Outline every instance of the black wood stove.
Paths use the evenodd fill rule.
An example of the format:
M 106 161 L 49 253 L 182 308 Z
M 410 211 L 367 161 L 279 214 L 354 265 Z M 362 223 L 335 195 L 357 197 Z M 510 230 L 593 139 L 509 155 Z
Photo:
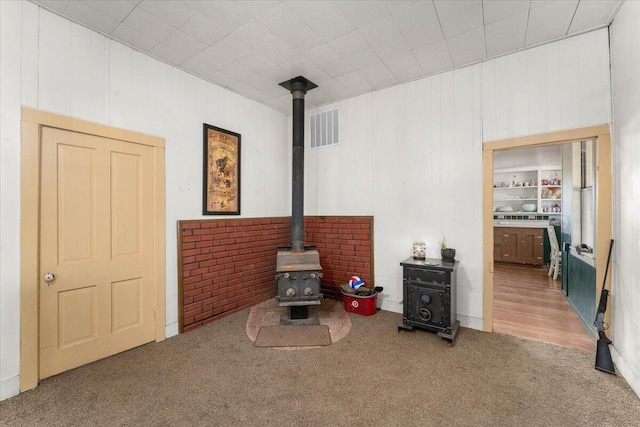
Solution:
M 291 306 L 291 319 L 307 319 L 309 305 L 319 305 L 321 296 L 320 289 L 322 275 L 319 254 L 315 247 L 304 247 L 304 98 L 307 91 L 318 86 L 301 76 L 279 84 L 291 92 L 293 99 L 293 118 L 292 189 L 291 248 L 278 248 L 277 256 L 276 277 L 278 293 L 276 298 L 280 306 Z

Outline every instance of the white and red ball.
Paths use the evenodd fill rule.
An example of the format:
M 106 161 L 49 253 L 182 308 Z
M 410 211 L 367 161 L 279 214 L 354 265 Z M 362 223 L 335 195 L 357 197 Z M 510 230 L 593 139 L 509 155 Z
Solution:
M 358 276 L 355 276 L 355 275 L 351 277 L 349 281 L 349 286 L 353 289 L 357 289 L 360 287 L 365 285 L 364 281 Z

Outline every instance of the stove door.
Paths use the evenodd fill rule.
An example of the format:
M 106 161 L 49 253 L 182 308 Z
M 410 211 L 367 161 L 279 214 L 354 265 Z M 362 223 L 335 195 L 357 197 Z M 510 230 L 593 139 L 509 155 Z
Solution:
M 434 328 L 438 330 L 445 330 L 450 327 L 450 306 L 449 302 L 450 298 L 450 292 L 447 286 L 432 282 L 427 284 L 410 281 L 407 285 L 407 300 L 405 317 L 408 323 L 420 326 L 425 326 Z

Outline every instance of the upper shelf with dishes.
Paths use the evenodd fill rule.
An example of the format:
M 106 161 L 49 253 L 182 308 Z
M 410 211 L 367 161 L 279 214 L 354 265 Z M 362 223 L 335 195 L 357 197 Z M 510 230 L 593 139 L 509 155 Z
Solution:
M 511 212 L 542 213 L 562 213 L 562 184 L 561 177 L 563 172 L 559 169 L 526 169 L 524 170 L 498 170 L 494 172 L 493 192 L 494 212 L 506 213 Z

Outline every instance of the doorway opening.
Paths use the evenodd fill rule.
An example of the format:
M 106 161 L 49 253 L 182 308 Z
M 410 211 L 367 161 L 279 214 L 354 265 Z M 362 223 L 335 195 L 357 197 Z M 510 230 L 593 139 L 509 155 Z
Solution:
M 483 321 L 485 331 L 494 331 L 495 314 L 494 309 L 494 299 L 501 285 L 497 281 L 502 273 L 508 275 L 510 271 L 501 271 L 501 265 L 494 262 L 494 217 L 496 205 L 494 198 L 494 152 L 510 149 L 538 147 L 546 147 L 576 141 L 593 140 L 593 151 L 597 186 L 592 190 L 594 219 L 593 260 L 596 294 L 600 292 L 607 255 L 606 249 L 611 237 L 611 155 L 609 125 L 597 126 L 483 143 L 483 189 L 484 199 L 483 212 L 484 258 L 483 281 L 484 285 L 483 306 Z M 541 213 L 541 199 L 537 199 L 534 216 Z M 519 282 L 524 275 L 522 271 L 510 272 Z M 595 314 L 596 302 L 593 298 L 588 304 Z M 543 280 L 548 270 L 542 266 L 540 272 Z M 558 284 L 551 283 L 550 288 L 558 287 Z M 610 317 L 610 309 L 606 313 Z M 586 319 L 581 319 L 583 324 Z M 543 301 L 548 297 L 542 297 Z
M 567 249 L 576 243 L 592 251 L 594 218 L 592 201 L 595 180 L 593 164 L 593 139 L 538 147 L 531 147 L 494 151 L 494 209 L 494 331 L 594 352 L 592 324 L 595 313 L 595 272 L 590 251 L 579 254 L 569 251 L 563 255 L 561 247 Z

